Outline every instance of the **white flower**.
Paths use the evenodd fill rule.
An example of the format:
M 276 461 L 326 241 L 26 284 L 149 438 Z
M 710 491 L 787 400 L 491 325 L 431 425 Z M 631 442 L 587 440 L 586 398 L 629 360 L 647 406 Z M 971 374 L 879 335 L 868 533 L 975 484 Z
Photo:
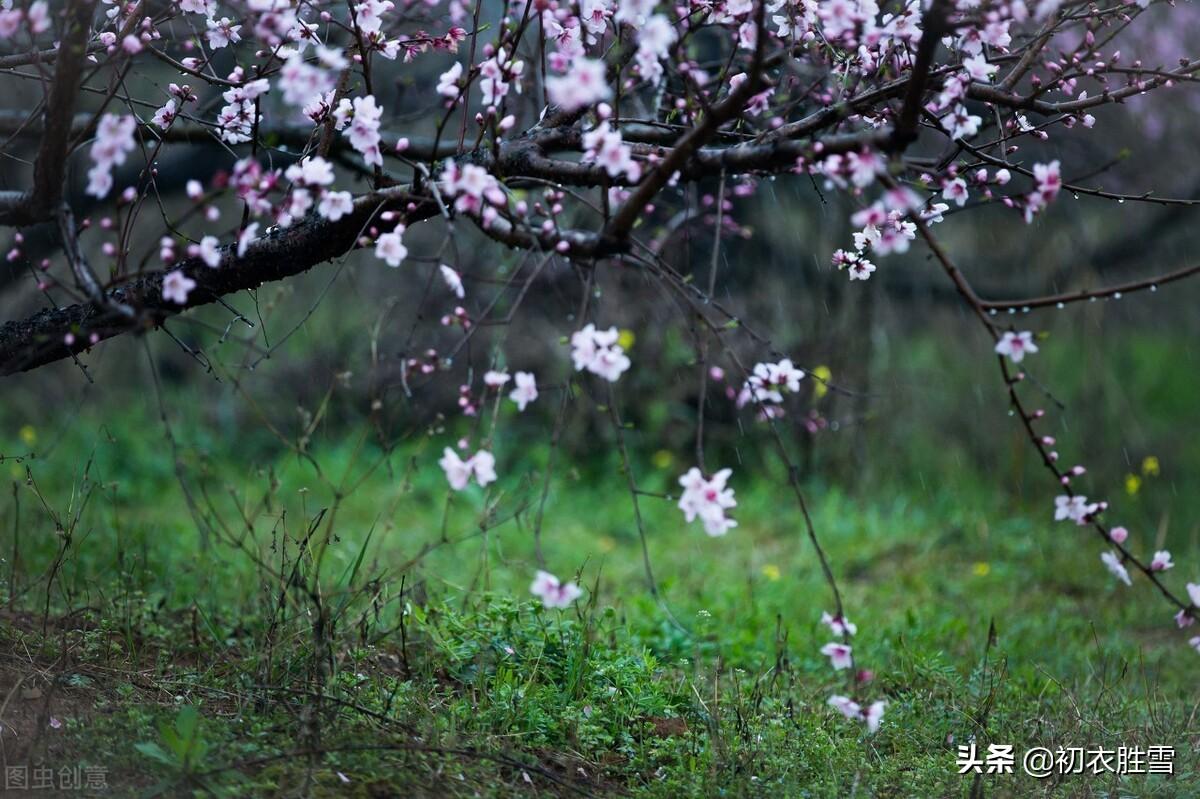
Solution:
M 869 732 L 873 733 L 877 731 L 879 727 L 886 708 L 887 702 L 882 700 L 871 704 L 865 715 L 865 720 Z
M 1032 331 L 1024 331 L 1017 333 L 1006 331 L 996 345 L 994 349 L 997 354 L 1008 356 L 1013 363 L 1020 363 L 1027 354 L 1038 352 L 1038 346 L 1034 343 Z
M 221 256 L 219 245 L 219 240 L 214 236 L 209 235 L 202 238 L 199 244 L 198 252 L 199 256 L 209 268 L 216 268 L 220 265 Z
M 1101 559 L 1107 569 L 1111 573 L 1120 581 L 1128 586 L 1132 584 L 1130 576 L 1127 570 L 1116 553 L 1107 551 L 1101 554 Z
M 461 277 L 457 271 L 446 265 L 440 265 L 439 270 L 444 282 L 449 288 L 454 295 L 460 299 L 464 298 L 465 294 L 464 286 Z
M 839 670 L 851 667 L 853 663 L 852 654 L 852 649 L 849 645 L 833 642 L 831 642 L 822 647 L 820 652 L 830 658 L 831 664 L 834 669 Z
M 1172 557 L 1169 551 L 1156 551 L 1150 564 L 1150 569 L 1156 571 L 1163 571 L 1171 569 L 1174 565 L 1172 561 Z
M 856 702 L 847 697 L 839 695 L 829 697 L 828 704 L 843 714 L 847 718 L 855 720 L 861 720 L 862 716 L 861 706 Z
M 319 156 L 305 157 L 303 160 L 288 167 L 284 175 L 292 182 L 307 186 L 330 186 L 335 180 L 332 163 Z
M 170 127 L 176 116 L 177 110 L 177 102 L 173 99 L 169 99 L 165 105 L 157 110 L 152 119 L 152 123 L 161 129 L 165 130 Z
M 457 99 L 460 93 L 460 89 L 457 83 L 461 76 L 463 71 L 463 67 L 462 63 L 456 62 L 450 69 L 440 75 L 436 90 L 438 94 L 452 100 Z
M 974 80 L 986 83 L 990 82 L 993 75 L 998 71 L 999 67 L 988 63 L 986 59 L 982 54 L 978 54 L 963 60 L 963 66 L 969 76 Z
M 318 213 L 331 221 L 336 221 L 353 211 L 353 197 L 348 191 L 331 191 L 324 194 L 318 206 Z
M 497 479 L 494 456 L 486 450 L 479 450 L 464 462 L 453 449 L 446 447 L 439 462 L 452 489 L 459 491 L 464 490 L 473 476 L 479 486 L 484 487 Z
M 1200 584 L 1192 583 L 1187 583 L 1186 587 L 1191 603 L 1196 606 L 1200 607 Z
M 255 240 L 258 230 L 260 226 L 258 222 L 253 222 L 240 232 L 238 237 L 236 251 L 239 258 L 244 256 L 251 242 Z
M 467 485 L 473 473 L 473 469 L 470 461 L 463 461 L 453 449 L 446 447 L 443 456 L 438 462 L 442 468 L 451 487 L 456 491 L 463 490 Z
M 538 395 L 534 373 L 518 371 L 515 375 L 515 387 L 509 395 L 510 399 L 518 405 L 519 411 L 523 412 L 528 404 L 537 399 Z
M 376 241 L 375 256 L 384 261 L 391 267 L 398 267 L 407 256 L 407 249 L 402 242 L 401 237 L 402 230 L 399 230 L 381 234 Z
M 1059 521 L 1070 519 L 1078 524 L 1084 524 L 1089 516 L 1099 510 L 1099 505 L 1095 503 L 1088 504 L 1086 497 L 1081 495 L 1070 496 L 1061 495 L 1055 498 L 1056 506 L 1054 520 Z
M 497 475 L 495 471 L 495 458 L 488 450 L 478 450 L 470 460 L 475 476 L 477 482 L 481 487 L 485 487 L 489 484 L 497 480 Z
M 500 388 L 509 382 L 510 376 L 504 372 L 491 370 L 485 373 L 483 380 L 486 386 L 493 388 Z
M 821 622 L 827 625 L 835 635 L 855 635 L 857 631 L 857 626 L 842 616 L 833 616 L 827 612 L 822 612 Z
M 725 517 L 725 511 L 737 505 L 734 490 L 725 486 L 732 473 L 731 469 L 722 469 L 715 473 L 711 479 L 706 479 L 699 468 L 693 467 L 679 479 L 679 484 L 685 489 L 677 505 L 684 512 L 685 520 L 689 523 L 699 518 L 709 536 L 715 537 L 725 535 L 729 529 L 737 526 L 737 521 Z
M 186 304 L 188 295 L 197 285 L 195 281 L 189 278 L 180 270 L 176 269 L 164 276 L 162 283 L 162 296 L 164 300 L 171 301 L 181 305 Z
M 790 360 L 785 358 L 777 363 L 759 363 L 755 365 L 752 375 L 747 379 L 737 399 L 737 407 L 742 407 L 752 399 L 759 403 L 770 403 L 779 404 L 783 402 L 782 391 L 794 392 L 798 391 L 800 382 L 805 376 L 804 371 L 796 368 Z
M 571 340 L 573 362 L 577 371 L 586 370 L 615 383 L 631 364 L 622 347 L 617 343 L 620 334 L 616 327 L 611 327 L 606 331 L 598 331 L 594 324 L 590 323 L 573 334 Z
M 240 33 L 241 25 L 234 24 L 228 17 L 224 17 L 217 21 L 211 17 L 206 20 L 206 37 L 212 49 L 221 49 L 241 40 Z
M 582 595 L 582 589 L 573 582 L 563 583 L 551 573 L 539 570 L 530 588 L 532 594 L 542 599 L 545 608 L 566 608 Z
M 564 110 L 570 111 L 589 106 L 611 97 L 612 92 L 606 81 L 606 69 L 603 61 L 586 58 L 577 58 L 573 61 L 569 73 L 563 76 L 554 76 L 546 78 L 546 88 L 550 101 Z

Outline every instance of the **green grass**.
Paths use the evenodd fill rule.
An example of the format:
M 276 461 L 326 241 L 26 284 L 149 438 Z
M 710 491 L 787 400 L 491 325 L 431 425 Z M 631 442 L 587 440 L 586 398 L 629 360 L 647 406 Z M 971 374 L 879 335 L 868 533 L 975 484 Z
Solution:
M 724 539 L 709 539 L 665 499 L 642 495 L 639 506 L 659 598 L 650 593 L 629 493 L 615 461 L 556 471 L 541 536 L 547 568 L 585 584 L 586 599 L 567 612 L 541 610 L 527 594 L 536 563 L 532 536 L 546 450 L 503 438 L 504 488 L 448 496 L 436 459 L 445 436 L 433 436 L 383 456 L 365 442 L 315 439 L 303 456 L 213 425 L 176 425 L 179 466 L 163 436 L 130 420 L 154 418 L 149 408 L 103 426 L 85 414 L 60 435 L 46 457 L 10 464 L 14 487 L 3 509 L 6 605 L 1 630 L 3 718 L 20 736 L 7 761 L 106 767 L 110 795 L 381 796 L 633 795 L 638 796 L 905 796 L 1042 795 L 1188 796 L 1200 794 L 1195 755 L 1196 654 L 1172 628 L 1170 609 L 1142 582 L 1120 587 L 1101 568 L 1096 543 L 1079 530 L 1049 522 L 1049 497 L 1030 468 L 1020 491 L 966 471 L 864 487 L 855 495 L 814 481 L 806 486 L 818 530 L 859 631 L 854 643 L 858 664 L 876 675 L 862 696 L 890 702 L 884 724 L 875 736 L 838 716 L 824 703 L 847 686 L 817 651 L 830 637 L 817 620 L 832 602 L 778 466 L 768 460 L 738 469 L 739 526 Z M 1175 746 L 1174 776 L 1075 776 L 1039 782 L 1018 774 L 973 779 L 956 774 L 955 747 L 971 740 L 1016 746 Z M 635 466 L 641 489 L 669 493 L 682 463 L 662 451 Z M 1200 552 L 1187 519 L 1159 526 L 1179 562 L 1194 562 Z M 1150 547 L 1152 523 L 1126 502 L 1135 533 Z M 1194 575 L 1172 573 L 1176 588 Z

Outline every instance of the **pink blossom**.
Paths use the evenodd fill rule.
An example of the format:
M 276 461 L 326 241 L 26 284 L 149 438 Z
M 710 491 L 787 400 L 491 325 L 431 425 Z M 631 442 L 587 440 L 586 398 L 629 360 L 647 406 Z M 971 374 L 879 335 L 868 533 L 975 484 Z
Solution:
M 188 295 L 197 285 L 195 281 L 189 278 L 180 270 L 176 269 L 166 274 L 162 282 L 162 296 L 164 300 L 173 302 L 182 305 L 186 304 Z
M 196 255 L 201 258 L 208 267 L 212 268 L 216 268 L 220 265 L 221 257 L 221 253 L 218 239 L 214 236 L 209 235 L 202 238 L 198 246 L 196 246 Z
M 734 489 L 727 487 L 727 482 L 732 473 L 731 469 L 726 468 L 718 471 L 710 478 L 705 478 L 699 468 L 693 467 L 679 479 L 679 484 L 685 489 L 677 505 L 684 512 L 685 520 L 690 523 L 699 518 L 709 536 L 716 537 L 725 535 L 729 529 L 738 526 L 736 521 L 726 517 L 725 512 L 737 505 Z
M 483 380 L 485 385 L 490 388 L 501 388 L 510 381 L 510 377 L 506 372 L 492 370 L 485 373 Z
M 1127 585 L 1133 585 L 1130 576 L 1126 568 L 1121 561 L 1120 557 L 1116 553 L 1107 551 L 1101 554 L 1101 560 L 1110 573 L 1114 575 L 1119 581 Z
M 856 702 L 847 697 L 839 695 L 829 697 L 828 704 L 843 714 L 846 718 L 854 720 L 861 720 L 863 716 L 861 706 Z
M 37 0 L 31 4 L 27 13 L 27 18 L 31 32 L 36 35 L 43 33 L 50 29 L 51 23 L 49 8 L 46 0 Z
M 955 178 L 946 182 L 943 187 L 942 196 L 947 200 L 955 203 L 960 207 L 964 206 L 969 197 L 967 185 L 962 178 Z
M 827 625 L 835 635 L 855 635 L 858 627 L 843 616 L 834 616 L 826 612 L 822 612 L 821 622 Z
M 865 714 L 864 718 L 869 732 L 873 733 L 877 731 L 880 725 L 887 705 L 886 701 L 881 700 L 872 703 Z
M 161 129 L 166 130 L 175 121 L 177 110 L 177 102 L 173 99 L 169 99 L 164 106 L 158 109 L 151 119 L 152 123 Z
M 210 17 L 206 21 L 207 31 L 205 35 L 210 47 L 214 49 L 220 49 L 241 41 L 240 32 L 242 26 L 232 22 L 228 17 L 222 17 L 218 22 Z
M 852 654 L 852 647 L 843 643 L 830 642 L 823 646 L 819 652 L 829 657 L 832 667 L 836 670 L 840 670 L 851 667 L 853 663 Z
M 318 215 L 335 222 L 354 210 L 353 196 L 348 191 L 326 191 L 318 205 Z
M 567 111 L 572 111 L 583 107 L 587 107 L 611 97 L 612 92 L 606 81 L 606 68 L 603 61 L 586 58 L 578 58 L 572 64 L 567 75 L 546 78 L 546 89 L 551 102 Z
M 384 261 L 393 268 L 398 267 L 407 256 L 407 249 L 402 242 L 401 235 L 403 231 L 401 227 L 396 230 L 382 234 L 376 239 L 375 256 Z
M 256 238 L 260 223 L 254 222 L 248 225 L 239 233 L 236 251 L 239 258 L 244 256 L 249 246 Z
M 464 490 L 473 476 L 479 486 L 484 487 L 497 479 L 494 456 L 486 450 L 479 450 L 464 462 L 453 449 L 446 447 L 442 457 L 439 462 L 452 489 L 459 491 Z
M 136 148 L 135 136 L 137 121 L 132 115 L 104 114 L 97 125 L 95 139 L 90 149 L 90 156 L 94 165 L 88 172 L 89 182 L 87 193 L 98 198 L 104 198 L 111 189 L 113 182 L 111 174 L 113 167 L 125 163 L 129 152 Z
M 440 265 L 439 269 L 442 279 L 454 295 L 460 299 L 464 299 L 465 293 L 464 286 L 461 277 L 457 271 L 446 265 Z
M 1122 526 L 1112 528 L 1109 532 L 1109 538 L 1114 542 L 1118 544 L 1124 543 L 1128 537 L 1128 532 L 1126 528 Z
M 1014 363 L 1020 363 L 1027 354 L 1038 352 L 1038 348 L 1034 342 L 1033 335 L 1029 330 L 1016 333 L 1007 330 L 995 346 L 994 351 L 998 354 L 1006 356 Z
M 582 589 L 574 582 L 563 583 L 551 573 L 539 570 L 530 588 L 532 594 L 542 599 L 543 606 L 547 608 L 567 608 L 582 595 Z
M 510 399 L 518 405 L 519 411 L 523 412 L 529 403 L 537 399 L 538 395 L 534 373 L 518 371 L 514 376 L 515 387 L 509 395 Z
M 440 95 L 449 99 L 454 100 L 459 97 L 461 90 L 457 84 L 460 79 L 463 71 L 463 66 L 461 62 L 456 62 L 445 72 L 440 75 L 436 88 L 436 92 Z
M 1152 571 L 1163 571 L 1171 569 L 1174 565 L 1169 551 L 1156 551 L 1154 555 L 1149 567 Z
M 1069 519 L 1079 524 L 1084 524 L 1090 516 L 1099 510 L 1099 505 L 1095 503 L 1089 504 L 1086 497 L 1081 495 L 1070 496 L 1066 495 L 1061 495 L 1055 498 L 1055 522 Z
M 292 182 L 303 186 L 314 187 L 323 187 L 331 185 L 335 179 L 332 163 L 319 156 L 304 157 L 304 159 L 288 167 L 284 174 Z
M 598 331 L 594 324 L 590 323 L 571 336 L 572 357 L 576 371 L 586 370 L 611 382 L 616 382 L 631 364 L 622 347 L 618 344 L 619 332 L 616 327 L 611 327 L 606 331 Z

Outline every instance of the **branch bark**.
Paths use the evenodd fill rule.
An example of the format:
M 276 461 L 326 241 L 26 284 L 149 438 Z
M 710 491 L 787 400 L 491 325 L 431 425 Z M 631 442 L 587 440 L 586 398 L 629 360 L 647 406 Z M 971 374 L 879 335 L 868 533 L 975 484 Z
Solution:
M 98 342 L 127 332 L 152 330 L 170 317 L 188 309 L 216 302 L 219 297 L 303 273 L 320 263 L 341 256 L 356 246 L 359 238 L 381 211 L 392 210 L 404 224 L 410 224 L 438 214 L 437 204 L 428 199 L 413 198 L 406 187 L 392 187 L 357 198 L 353 212 L 334 222 L 310 217 L 292 227 L 273 230 L 251 244 L 240 258 L 232 246 L 225 249 L 218 268 L 208 268 L 200 258 L 190 258 L 172 268 L 180 269 L 197 283 L 183 306 L 162 298 L 163 271 L 148 273 L 125 281 L 105 291 L 104 303 L 91 302 L 44 310 L 26 320 L 7 322 L 0 329 L 0 376 L 26 371 L 77 354 Z M 122 304 L 138 311 L 131 317 L 116 310 Z
M 0 210 L 0 224 L 26 225 L 49 220 L 62 203 L 67 158 L 72 124 L 87 53 L 87 47 L 96 0 L 72 0 L 67 4 L 65 29 L 56 57 L 56 68 L 43 115 L 43 132 L 34 165 L 33 188 L 20 200 Z

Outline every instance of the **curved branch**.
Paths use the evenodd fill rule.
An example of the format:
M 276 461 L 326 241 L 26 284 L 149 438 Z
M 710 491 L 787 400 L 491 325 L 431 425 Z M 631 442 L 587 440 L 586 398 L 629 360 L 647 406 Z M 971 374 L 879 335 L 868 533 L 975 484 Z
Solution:
M 166 319 L 187 309 L 216 302 L 219 297 L 299 274 L 323 262 L 341 256 L 355 247 L 364 231 L 381 211 L 390 210 L 399 214 L 405 225 L 430 218 L 439 212 L 434 201 L 412 197 L 407 187 L 394 187 L 357 198 L 353 212 L 334 222 L 311 217 L 287 229 L 274 228 L 263 237 L 250 244 L 242 256 L 238 256 L 234 247 L 225 248 L 218 268 L 208 268 L 200 258 L 190 258 L 174 266 L 197 283 L 183 306 L 162 298 L 162 284 L 166 270 L 143 274 L 106 290 L 104 307 L 94 302 L 44 310 L 26 320 L 7 322 L 0 329 L 0 376 L 25 371 L 77 354 L 100 341 L 129 332 L 153 329 Z M 138 310 L 133 317 L 126 316 L 113 308 L 122 304 Z

